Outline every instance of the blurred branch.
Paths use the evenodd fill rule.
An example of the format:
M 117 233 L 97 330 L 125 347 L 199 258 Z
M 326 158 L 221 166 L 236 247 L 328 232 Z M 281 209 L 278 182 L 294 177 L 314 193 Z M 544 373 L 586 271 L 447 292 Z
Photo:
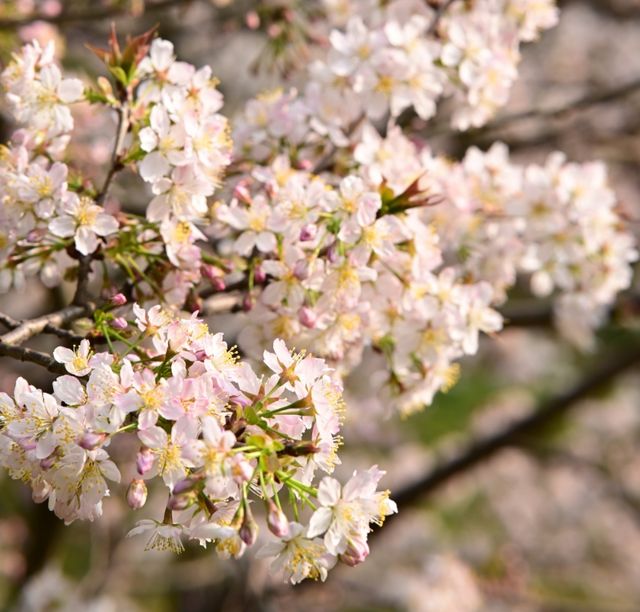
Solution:
M 628 83 L 606 90 L 588 94 L 569 103 L 540 109 L 534 108 L 500 117 L 476 131 L 482 133 L 502 128 L 527 119 L 548 119 L 561 118 L 576 111 L 587 109 L 593 106 L 609 103 L 632 94 L 640 90 L 640 78 L 636 78 Z
M 435 14 L 431 23 L 427 31 L 428 34 L 434 34 L 438 27 L 440 21 L 443 16 L 447 11 L 457 0 L 441 0 L 441 2 L 435 9 Z M 433 5 L 427 0 L 427 4 Z
M 83 336 L 78 335 L 69 330 L 51 324 L 47 324 L 42 330 L 42 333 L 52 334 L 56 336 L 78 342 L 83 339 Z M 6 314 L 0 312 L 0 322 L 13 331 L 25 323 L 25 321 L 15 319 Z
M 0 337 L 0 341 L 5 345 L 19 345 L 25 342 L 32 337 L 37 335 L 45 331 L 51 331 L 51 333 L 56 333 L 55 328 L 62 326 L 87 314 L 92 310 L 93 304 L 80 305 L 72 304 L 58 311 L 36 318 L 23 321 L 16 327 L 9 332 Z M 7 321 L 6 315 L 2 315 L 4 320 Z
M 33 13 L 27 16 L 11 18 L 0 18 L 0 29 L 12 29 L 24 26 L 36 21 L 42 21 L 57 25 L 99 20 L 124 16 L 131 16 L 131 12 L 127 6 L 117 6 L 95 6 L 81 10 L 65 10 L 56 15 L 49 15 L 41 13 Z M 164 10 L 181 5 L 188 5 L 197 0 L 159 0 L 155 2 L 145 2 L 144 13 L 150 13 Z
M 0 341 L 0 357 L 5 356 L 24 362 L 30 362 L 44 367 L 49 371 L 54 373 L 65 374 L 66 370 L 63 364 L 56 362 L 50 355 L 32 349 L 16 346 Z
M 501 450 L 515 444 L 525 436 L 531 434 L 561 417 L 583 400 L 595 392 L 599 391 L 618 376 L 640 363 L 640 344 L 614 357 L 602 354 L 593 360 L 601 365 L 588 373 L 570 390 L 546 401 L 530 414 L 522 419 L 510 424 L 500 431 L 485 438 L 473 441 L 453 457 L 437 466 L 422 477 L 405 488 L 392 493 L 392 497 L 397 503 L 400 509 L 415 504 L 457 476 L 484 462 Z M 392 515 L 386 520 L 395 520 L 396 515 Z

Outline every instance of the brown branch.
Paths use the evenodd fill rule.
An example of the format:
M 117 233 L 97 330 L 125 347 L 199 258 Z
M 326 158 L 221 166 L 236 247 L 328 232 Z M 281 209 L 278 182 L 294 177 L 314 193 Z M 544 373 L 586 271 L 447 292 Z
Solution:
M 49 324 L 46 324 L 41 333 L 51 334 L 63 338 L 79 342 L 85 337 L 77 334 L 76 334 L 69 330 Z M 2 323 L 11 330 L 15 330 L 26 322 L 25 320 L 21 320 L 15 319 L 4 313 L 0 313 L 0 323 Z
M 21 322 L 18 326 L 0 337 L 0 342 L 6 345 L 16 346 L 41 333 L 48 329 L 60 327 L 91 312 L 93 304 L 79 305 L 72 304 L 58 311 L 36 318 Z
M 588 374 L 572 389 L 541 404 L 538 409 L 520 420 L 507 426 L 503 430 L 482 439 L 473 441 L 452 458 L 442 463 L 405 488 L 392 493 L 392 497 L 397 503 L 401 510 L 418 502 L 448 482 L 489 459 L 501 450 L 517 443 L 524 437 L 532 434 L 566 414 L 580 402 L 601 389 L 624 372 L 640 364 L 640 346 L 636 346 L 616 356 L 601 355 L 595 359 L 600 365 Z M 392 515 L 388 520 L 395 520 L 396 515 Z
M 11 29 L 21 27 L 36 21 L 42 21 L 57 25 L 62 25 L 87 21 L 92 21 L 125 16 L 131 16 L 129 11 L 126 6 L 112 6 L 108 7 L 97 7 L 73 11 L 64 11 L 56 15 L 48 15 L 40 13 L 33 13 L 24 17 L 4 18 L 0 18 L 0 29 Z M 154 3 L 145 2 L 145 13 L 150 13 L 163 10 L 182 5 L 187 6 L 196 0 L 160 0 Z
M 431 23 L 427 31 L 428 34 L 434 34 L 438 27 L 439 23 L 441 19 L 447 11 L 457 0 L 442 0 L 441 4 L 438 5 L 435 9 L 435 14 Z
M 511 124 L 534 118 L 539 119 L 548 119 L 561 118 L 576 111 L 587 109 L 593 106 L 609 103 L 632 94 L 640 90 L 640 77 L 626 83 L 601 92 L 593 92 L 566 104 L 558 105 L 544 109 L 532 109 L 504 116 L 495 120 L 478 130 L 479 133 L 503 128 Z
M 54 373 L 61 374 L 65 374 L 66 370 L 63 364 L 59 363 L 48 354 L 31 349 L 13 345 L 0 341 L 0 357 L 5 356 L 23 362 L 30 362 L 41 366 Z

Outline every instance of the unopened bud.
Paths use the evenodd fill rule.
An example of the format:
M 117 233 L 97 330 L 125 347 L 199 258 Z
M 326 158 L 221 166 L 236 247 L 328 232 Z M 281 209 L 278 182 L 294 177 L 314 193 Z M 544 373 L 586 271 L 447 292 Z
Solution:
M 111 303 L 116 306 L 121 306 L 127 303 L 127 299 L 124 294 L 120 293 L 117 293 L 111 297 Z
M 233 188 L 233 195 L 240 200 L 250 205 L 252 201 L 251 194 L 245 182 L 240 182 Z
M 178 482 L 177 482 L 172 491 L 173 495 L 178 495 L 192 490 L 196 484 L 196 480 L 190 478 L 186 478 Z
M 129 507 L 135 510 L 142 508 L 146 503 L 148 491 L 146 484 L 143 479 L 133 479 L 128 488 L 126 497 Z
M 171 495 L 167 503 L 167 508 L 172 511 L 179 511 L 184 510 L 193 504 L 197 498 L 197 494 L 193 491 L 188 491 L 188 492 L 176 495 Z
M 247 506 L 244 516 L 242 524 L 239 530 L 239 537 L 247 546 L 251 546 L 255 543 L 258 533 L 258 526 Z
M 308 241 L 315 239 L 317 232 L 317 226 L 314 224 L 307 224 L 302 227 L 299 237 L 299 240 L 303 242 Z
M 103 433 L 91 432 L 86 432 L 77 440 L 77 444 L 82 448 L 90 451 L 95 449 L 101 445 L 107 437 L 107 434 Z
M 308 171 L 312 170 L 313 166 L 314 165 L 312 161 L 308 159 L 303 159 L 298 162 L 298 167 L 299 169 L 304 171 Z
M 154 456 L 152 450 L 144 446 L 137 454 L 136 464 L 138 473 L 142 476 L 151 470 L 154 460 Z
M 248 312 L 252 310 L 255 304 L 255 300 L 251 294 L 246 294 L 243 299 L 242 302 L 242 309 L 246 312 Z
M 353 539 L 355 540 L 350 540 L 346 549 L 339 557 L 340 561 L 351 567 L 355 566 L 363 562 L 369 554 L 369 547 L 366 541 L 360 538 Z
M 308 307 L 304 306 L 299 309 L 298 314 L 298 318 L 301 324 L 307 328 L 312 329 L 315 327 L 317 320 L 317 316 L 314 310 Z
M 338 259 L 338 254 L 337 247 L 336 243 L 334 243 L 328 247 L 327 252 L 328 253 L 326 253 L 328 261 L 331 263 L 336 263 Z
M 266 274 L 260 265 L 257 265 L 254 269 L 254 279 L 255 283 L 261 284 L 265 282 L 266 280 Z
M 282 538 L 289 535 L 289 523 L 287 517 L 279 507 L 272 501 L 269 502 L 267 522 L 269 530 L 277 537 Z
M 256 11 L 249 11 L 245 16 L 245 22 L 247 26 L 250 30 L 257 30 L 260 26 L 260 17 Z
M 112 320 L 110 324 L 114 329 L 119 330 L 123 330 L 127 328 L 128 326 L 127 320 L 123 317 L 117 317 Z

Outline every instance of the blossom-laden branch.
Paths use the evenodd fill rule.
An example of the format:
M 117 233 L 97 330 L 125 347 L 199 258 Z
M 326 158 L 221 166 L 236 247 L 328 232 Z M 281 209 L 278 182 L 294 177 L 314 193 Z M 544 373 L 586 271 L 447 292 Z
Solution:
M 91 7 L 81 10 L 64 10 L 58 14 L 34 13 L 23 16 L 0 18 L 0 28 L 5 30 L 18 28 L 37 21 L 41 21 L 57 25 L 61 25 L 95 21 L 129 15 L 131 10 L 125 5 L 115 3 L 111 6 L 103 6 Z M 148 0 L 144 1 L 144 12 L 149 14 L 179 6 L 190 4 L 198 0 L 158 0 L 154 2 Z
M 640 365 L 640 346 L 634 346 L 617 355 L 599 355 L 593 360 L 600 365 L 584 375 L 582 379 L 571 389 L 542 403 L 528 415 L 508 425 L 501 430 L 483 439 L 472 441 L 452 457 L 440 464 L 406 487 L 393 492 L 393 496 L 400 509 L 407 508 L 420 502 L 441 487 L 491 458 L 503 449 L 510 446 L 524 444 L 543 428 L 563 417 L 583 400 L 603 389 L 620 375 Z

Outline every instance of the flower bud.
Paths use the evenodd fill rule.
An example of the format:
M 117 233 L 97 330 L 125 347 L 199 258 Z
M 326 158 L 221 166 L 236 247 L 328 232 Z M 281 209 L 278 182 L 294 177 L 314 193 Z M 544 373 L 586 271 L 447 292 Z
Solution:
M 241 540 L 248 546 L 252 546 L 256 541 L 258 533 L 258 526 L 253 517 L 248 507 L 247 506 L 244 516 L 243 521 L 238 533 Z
M 192 490 L 196 484 L 196 480 L 189 478 L 185 478 L 176 483 L 172 491 L 173 495 L 178 495 Z
M 152 450 L 144 446 L 137 454 L 136 464 L 138 473 L 142 476 L 151 470 L 154 460 L 154 456 Z
M 256 11 L 248 11 L 245 16 L 245 22 L 247 26 L 250 30 L 257 30 L 260 26 L 261 21 L 259 16 Z
M 111 297 L 111 303 L 115 306 L 121 306 L 127 303 L 127 299 L 124 294 L 120 293 L 117 293 Z
M 369 554 L 369 547 L 365 539 L 359 538 L 357 538 L 349 541 L 346 550 L 339 557 L 340 561 L 351 567 L 355 566 L 363 562 Z
M 336 243 L 334 243 L 328 247 L 326 255 L 329 262 L 333 264 L 337 262 L 339 256 L 338 254 L 337 247 Z
M 107 433 L 86 432 L 77 440 L 77 444 L 82 448 L 90 451 L 95 449 L 101 445 L 107 437 Z
M 257 265 L 254 269 L 254 279 L 255 283 L 261 284 L 265 282 L 266 280 L 266 274 L 260 265 Z
M 172 511 L 179 511 L 184 510 L 190 506 L 196 501 L 197 495 L 195 491 L 187 491 L 189 492 L 178 494 L 174 494 L 169 497 L 167 504 L 167 508 Z
M 135 510 L 142 508 L 146 503 L 148 491 L 146 484 L 143 479 L 133 479 L 128 488 L 126 497 L 129 507 Z
M 245 182 L 241 180 L 234 188 L 233 193 L 234 197 L 235 197 L 247 204 L 251 204 L 252 200 L 251 194 Z
M 305 224 L 300 231 L 299 240 L 303 242 L 314 240 L 317 234 L 317 225 L 313 224 Z
M 286 516 L 283 512 L 273 501 L 269 501 L 267 520 L 269 530 L 277 537 L 282 538 L 289 535 L 289 522 Z
M 304 306 L 299 309 L 298 314 L 298 318 L 301 324 L 307 328 L 312 329 L 315 327 L 317 320 L 317 316 L 315 312 L 309 307 Z
M 255 304 L 255 300 L 251 294 L 247 294 L 243 297 L 242 304 L 242 309 L 246 312 L 248 312 L 252 310 Z
M 311 171 L 314 165 L 312 161 L 308 159 L 303 159 L 298 162 L 298 167 L 299 169 L 305 171 Z
M 111 327 L 112 327 L 117 330 L 123 330 L 127 328 L 128 326 L 127 320 L 123 317 L 115 317 L 110 323 Z

